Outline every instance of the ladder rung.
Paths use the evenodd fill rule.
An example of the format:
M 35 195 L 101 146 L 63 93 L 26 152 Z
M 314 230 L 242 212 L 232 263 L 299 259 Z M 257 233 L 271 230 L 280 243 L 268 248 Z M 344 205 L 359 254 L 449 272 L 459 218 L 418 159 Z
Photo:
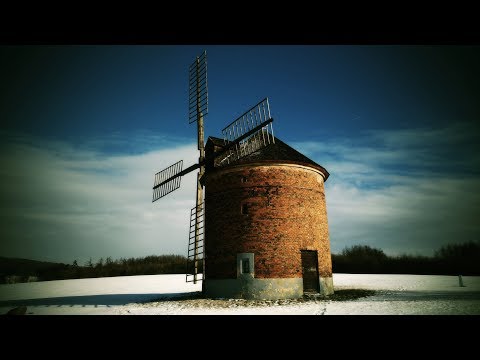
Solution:
M 202 227 L 198 227 L 198 230 L 200 230 L 204 228 L 204 226 L 200 226 Z M 195 229 L 191 231 L 189 232 L 191 233 L 196 231 L 196 229 Z
M 198 234 L 192 234 L 194 235 L 190 234 L 189 236 L 189 240 L 193 239 L 198 236 L 199 237 L 200 237 L 205 234 L 202 232 Z
M 188 246 L 194 245 L 196 243 L 202 243 L 204 242 L 203 239 L 199 239 L 198 241 L 190 241 L 188 244 Z M 194 238 L 189 239 L 191 240 Z
M 189 236 L 187 252 L 186 267 L 186 282 L 193 282 L 196 276 L 198 281 L 203 280 L 203 271 L 195 274 L 195 270 L 201 267 L 203 268 L 204 262 L 204 221 L 205 214 L 204 211 L 204 204 L 202 203 L 191 209 L 190 220 Z M 196 269 L 195 268 L 195 264 L 197 264 Z
M 196 242 L 194 240 L 193 242 L 190 240 L 195 239 L 195 236 L 191 237 L 189 239 L 189 245 L 190 245 L 194 243 Z M 201 242 L 205 239 L 202 238 L 197 241 L 197 242 Z M 204 233 L 200 234 L 198 235 L 204 235 L 202 234 Z

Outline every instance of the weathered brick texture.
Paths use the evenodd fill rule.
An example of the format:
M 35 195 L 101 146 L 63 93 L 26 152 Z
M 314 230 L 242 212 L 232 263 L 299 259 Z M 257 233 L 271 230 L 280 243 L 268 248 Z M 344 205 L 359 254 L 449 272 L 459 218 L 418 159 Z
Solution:
M 301 250 L 318 250 L 319 273 L 322 278 L 332 276 L 331 258 L 323 177 L 319 171 L 311 167 L 291 164 L 258 163 L 233 166 L 208 173 L 205 180 L 205 235 L 206 279 L 219 279 L 236 278 L 236 253 L 255 253 L 254 269 L 256 278 L 287 278 L 302 277 Z M 247 204 L 247 214 L 241 214 L 243 204 Z

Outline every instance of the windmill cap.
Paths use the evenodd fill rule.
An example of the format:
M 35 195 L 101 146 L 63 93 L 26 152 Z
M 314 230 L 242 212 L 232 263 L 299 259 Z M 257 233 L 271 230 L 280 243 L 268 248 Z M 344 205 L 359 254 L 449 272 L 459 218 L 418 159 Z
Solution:
M 275 136 L 275 142 L 263 148 L 240 159 L 233 164 L 228 166 L 233 166 L 239 164 L 245 164 L 255 162 L 259 162 L 276 163 L 280 162 L 290 164 L 297 164 L 314 168 L 322 173 L 325 181 L 329 178 L 329 172 L 323 167 L 285 143 Z M 208 137 L 206 149 L 215 147 L 224 147 L 224 140 L 220 138 L 210 136 Z

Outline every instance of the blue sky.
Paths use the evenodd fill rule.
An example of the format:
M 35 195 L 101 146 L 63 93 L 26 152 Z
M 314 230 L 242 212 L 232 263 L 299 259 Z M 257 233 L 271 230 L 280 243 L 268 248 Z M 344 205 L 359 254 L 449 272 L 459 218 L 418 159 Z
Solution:
M 222 128 L 264 97 L 269 97 L 275 135 L 326 168 L 332 174 L 325 185 L 332 251 L 337 253 L 347 246 L 362 244 L 378 247 L 392 255 L 406 253 L 430 255 L 442 245 L 477 240 L 480 230 L 477 218 L 480 208 L 480 168 L 478 124 L 480 117 L 480 46 L 378 46 L 365 45 L 253 46 L 226 45 L 139 46 L 46 46 L 0 46 L 0 53 L 0 137 L 0 196 L 1 240 L 0 255 L 66 262 L 111 256 L 115 258 L 186 252 L 189 210 L 194 206 L 195 173 L 182 178 L 182 188 L 155 203 L 150 203 L 154 173 L 183 158 L 185 167 L 196 162 L 196 125 L 188 125 L 188 66 L 205 48 L 208 58 L 209 112 L 205 120 L 205 135 L 220 136 Z

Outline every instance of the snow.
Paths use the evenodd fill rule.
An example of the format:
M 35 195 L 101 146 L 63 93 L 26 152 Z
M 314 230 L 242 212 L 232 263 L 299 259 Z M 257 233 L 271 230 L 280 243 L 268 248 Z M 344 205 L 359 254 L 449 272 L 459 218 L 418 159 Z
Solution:
M 329 300 L 319 299 L 305 300 L 255 301 L 228 299 L 204 299 L 198 298 L 202 283 L 185 283 L 185 275 L 159 275 L 82 279 L 0 285 L 0 314 L 5 314 L 12 308 L 23 305 L 27 306 L 27 314 L 42 315 L 62 315 L 79 314 L 102 315 L 132 314 L 139 315 L 225 315 L 229 314 L 268 315 L 292 314 L 297 315 L 323 315 L 374 314 L 383 315 L 406 314 L 451 314 L 480 315 L 480 276 L 463 276 L 464 287 L 460 287 L 458 276 L 408 275 L 363 274 L 333 274 L 335 290 L 363 289 L 376 290 L 372 295 L 349 300 Z

